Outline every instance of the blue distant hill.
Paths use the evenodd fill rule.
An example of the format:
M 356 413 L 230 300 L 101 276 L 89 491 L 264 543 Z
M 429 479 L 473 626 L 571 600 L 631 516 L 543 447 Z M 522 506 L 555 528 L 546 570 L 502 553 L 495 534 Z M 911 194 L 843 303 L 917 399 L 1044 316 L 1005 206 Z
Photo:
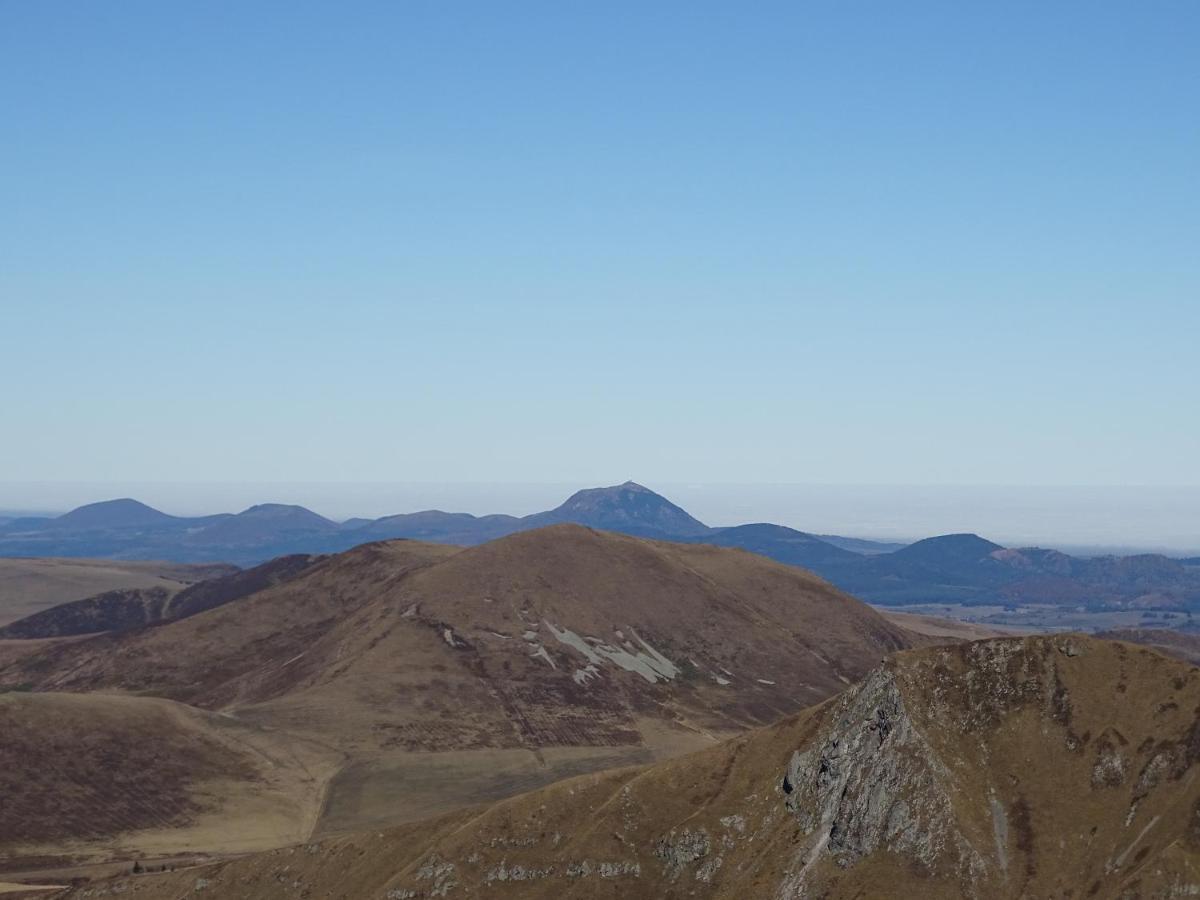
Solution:
M 264 503 L 237 513 L 198 517 L 175 517 L 128 498 L 90 504 L 54 518 L 29 517 L 0 522 L 0 555 L 98 557 L 204 562 L 219 561 L 251 566 L 282 555 L 335 553 L 365 542 L 403 538 L 468 546 L 552 524 L 572 523 L 654 539 L 735 547 L 816 572 L 848 592 L 875 603 L 896 605 L 937 602 L 992 604 L 1045 603 L 1099 608 L 1200 609 L 1200 558 L 1181 560 L 1150 554 L 1085 558 L 1037 548 L 1007 548 L 974 534 L 941 535 L 903 546 L 844 536 L 817 535 L 772 523 L 754 523 L 721 528 L 710 527 L 651 489 L 630 481 L 619 485 L 580 490 L 554 509 L 521 517 L 499 514 L 479 516 L 433 510 L 337 523 L 300 506 Z

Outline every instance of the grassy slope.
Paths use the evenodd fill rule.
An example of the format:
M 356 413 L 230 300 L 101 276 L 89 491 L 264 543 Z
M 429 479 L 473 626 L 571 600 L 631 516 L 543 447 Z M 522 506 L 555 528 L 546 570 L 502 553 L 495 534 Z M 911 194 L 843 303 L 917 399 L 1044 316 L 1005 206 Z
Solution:
M 327 749 L 164 700 L 109 695 L 11 694 L 0 695 L 0 825 L 0 855 L 7 871 L 31 866 L 29 861 L 102 858 L 125 855 L 163 854 L 203 848 L 211 852 L 240 852 L 279 845 L 280 840 L 304 840 L 312 830 L 320 807 L 323 787 L 340 757 Z
M 479 810 L 462 811 L 425 824 L 332 839 L 307 850 L 285 849 L 172 875 L 126 880 L 119 885 L 137 898 L 182 898 L 200 886 L 223 898 L 380 897 L 612 898 L 775 897 L 788 882 L 814 896 L 833 898 L 900 896 L 1017 898 L 1027 896 L 1164 897 L 1200 882 L 1200 787 L 1195 776 L 1200 753 L 1200 671 L 1134 646 L 1060 636 L 996 641 L 900 653 L 872 678 L 897 685 L 913 728 L 906 744 L 872 731 L 875 715 L 859 720 L 856 690 L 768 727 L 693 754 L 651 766 L 583 776 Z M 830 751 L 829 736 L 848 729 L 866 734 L 868 752 L 897 763 L 908 775 L 866 790 L 881 805 L 903 798 L 908 816 L 937 812 L 915 835 L 944 834 L 922 861 L 897 832 L 888 844 L 861 858 L 820 850 L 821 828 L 808 833 L 788 807 L 781 783 L 795 749 Z M 979 862 L 964 867 L 964 853 Z

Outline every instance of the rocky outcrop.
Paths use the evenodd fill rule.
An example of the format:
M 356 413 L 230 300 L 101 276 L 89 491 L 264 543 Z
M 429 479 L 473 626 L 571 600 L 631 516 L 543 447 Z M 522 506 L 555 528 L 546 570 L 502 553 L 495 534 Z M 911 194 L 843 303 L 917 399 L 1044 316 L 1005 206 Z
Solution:
M 823 856 L 830 856 L 843 869 L 880 849 L 904 855 L 928 873 L 942 868 L 972 879 L 986 868 L 982 857 L 955 827 L 953 811 L 945 784 L 950 775 L 912 721 L 892 670 L 883 666 L 841 698 L 830 715 L 831 726 L 820 741 L 794 753 L 782 783 L 788 809 L 811 838 L 781 896 L 799 896 L 811 870 Z
M 710 850 L 710 839 L 706 831 L 702 829 L 694 830 L 686 829 L 679 833 L 673 832 L 659 841 L 655 847 L 655 855 L 665 864 L 667 877 L 674 881 L 686 867 L 706 857 Z

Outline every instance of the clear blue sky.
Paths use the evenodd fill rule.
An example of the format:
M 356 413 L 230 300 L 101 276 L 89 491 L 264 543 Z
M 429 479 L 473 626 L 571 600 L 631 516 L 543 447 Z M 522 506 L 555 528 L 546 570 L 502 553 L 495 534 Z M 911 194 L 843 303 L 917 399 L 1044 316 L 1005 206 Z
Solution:
M 1194 2 L 816 3 L 19 2 L 0 0 L 0 381 L 3 391 L 0 479 L 7 481 L 244 481 L 783 482 L 931 484 L 1200 484 L 1200 5 Z

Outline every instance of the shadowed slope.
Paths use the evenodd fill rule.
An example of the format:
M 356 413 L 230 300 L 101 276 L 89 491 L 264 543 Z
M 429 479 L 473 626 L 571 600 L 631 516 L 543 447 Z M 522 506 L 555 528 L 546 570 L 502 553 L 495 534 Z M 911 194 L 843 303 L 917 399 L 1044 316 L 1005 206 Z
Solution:
M 237 572 L 236 566 L 220 564 L 187 564 L 164 562 L 138 562 L 96 559 L 68 559 L 48 557 L 0 558 L 0 625 L 15 621 L 47 608 L 89 597 L 106 591 L 161 587 L 173 594 L 193 583 Z
M 306 555 L 295 555 L 279 558 L 255 567 L 191 585 L 174 594 L 163 587 L 113 591 L 49 608 L 0 628 L 0 639 L 36 639 L 126 630 L 152 624 L 185 618 L 233 601 L 295 577 L 316 563 L 319 558 Z
M 45 609 L 0 628 L 0 639 L 37 639 L 89 634 L 120 630 L 145 625 L 162 619 L 172 593 L 163 587 L 109 591 L 87 598 Z

